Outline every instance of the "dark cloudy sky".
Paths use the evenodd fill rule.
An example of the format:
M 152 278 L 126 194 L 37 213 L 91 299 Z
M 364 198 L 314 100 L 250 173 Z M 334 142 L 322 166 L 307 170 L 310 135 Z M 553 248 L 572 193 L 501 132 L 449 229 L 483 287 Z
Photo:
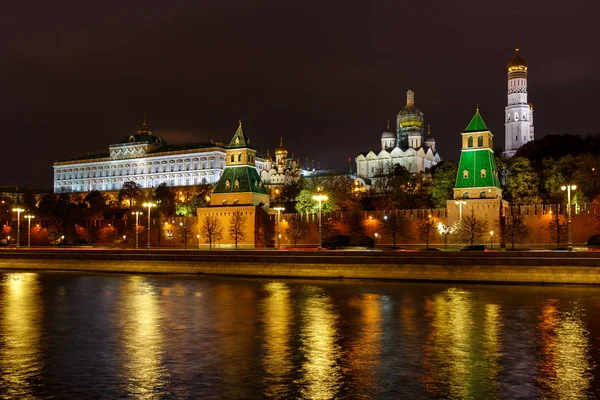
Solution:
M 598 133 L 596 117 L 600 108 L 600 3 L 593 1 L 522 0 L 497 2 L 466 0 L 424 1 L 373 0 L 369 1 L 283 0 L 89 1 L 23 1 L 3 2 L 0 15 L 0 124 L 3 152 L 0 185 L 52 187 L 52 162 L 104 150 L 135 130 L 146 111 L 151 129 L 171 143 L 209 140 L 230 141 L 240 117 L 257 150 L 273 149 L 282 135 L 287 148 L 304 162 L 305 158 L 319 160 L 322 167 L 347 169 L 347 159 L 362 151 L 380 148 L 380 136 L 388 117 L 394 119 L 405 103 L 405 90 L 412 89 L 437 142 L 442 158 L 458 160 L 460 133 L 469 122 L 477 103 L 489 128 L 495 133 L 498 143 L 504 143 L 503 115 L 506 102 L 506 64 L 513 56 L 515 36 L 520 38 L 522 56 L 529 62 L 529 100 L 534 103 L 536 137 L 554 133 Z

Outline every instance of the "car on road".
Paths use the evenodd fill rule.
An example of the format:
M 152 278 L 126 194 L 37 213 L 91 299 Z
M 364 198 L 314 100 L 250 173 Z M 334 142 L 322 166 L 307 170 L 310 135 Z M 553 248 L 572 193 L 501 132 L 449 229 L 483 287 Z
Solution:
M 463 247 L 458 251 L 487 251 L 487 247 L 484 245 L 468 245 Z

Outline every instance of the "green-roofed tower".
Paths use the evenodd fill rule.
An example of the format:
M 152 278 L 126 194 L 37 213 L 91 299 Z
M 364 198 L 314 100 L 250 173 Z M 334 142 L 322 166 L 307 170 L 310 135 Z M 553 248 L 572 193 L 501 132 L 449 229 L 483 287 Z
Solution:
M 269 205 L 269 195 L 256 169 L 255 162 L 256 152 L 252 147 L 249 139 L 243 130 L 242 123 L 240 119 L 238 128 L 233 137 L 226 151 L 226 167 L 214 189 L 211 199 L 211 205 L 216 206 L 247 205 Z
M 476 112 L 468 125 L 462 134 L 462 148 L 454 192 L 454 199 L 501 199 L 502 191 L 500 187 L 497 170 L 494 158 L 493 145 L 493 135 L 486 126 L 482 118 L 478 108 Z

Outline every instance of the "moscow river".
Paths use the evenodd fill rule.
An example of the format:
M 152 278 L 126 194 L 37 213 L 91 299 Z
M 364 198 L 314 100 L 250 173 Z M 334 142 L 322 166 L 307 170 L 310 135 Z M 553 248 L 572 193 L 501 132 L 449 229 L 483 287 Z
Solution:
M 506 286 L 355 281 L 351 282 L 220 278 L 212 277 L 105 275 L 66 273 L 1 272 L 0 277 L 0 398 L 99 398 L 290 399 L 545 398 L 556 399 L 600 397 L 600 288 L 556 286 Z

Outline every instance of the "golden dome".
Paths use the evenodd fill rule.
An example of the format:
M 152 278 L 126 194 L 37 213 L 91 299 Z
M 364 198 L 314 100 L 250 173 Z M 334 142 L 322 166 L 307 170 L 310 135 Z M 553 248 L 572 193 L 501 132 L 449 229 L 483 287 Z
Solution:
M 278 155 L 282 155 L 287 156 L 288 152 L 283 146 L 283 140 L 281 136 L 280 139 L 280 145 L 275 150 L 275 154 Z
M 527 62 L 519 56 L 519 52 L 520 48 L 519 49 L 518 38 L 516 43 L 515 50 L 515 57 L 509 62 L 507 66 L 508 72 L 511 72 L 517 70 L 524 70 L 526 71 L 528 66 Z

